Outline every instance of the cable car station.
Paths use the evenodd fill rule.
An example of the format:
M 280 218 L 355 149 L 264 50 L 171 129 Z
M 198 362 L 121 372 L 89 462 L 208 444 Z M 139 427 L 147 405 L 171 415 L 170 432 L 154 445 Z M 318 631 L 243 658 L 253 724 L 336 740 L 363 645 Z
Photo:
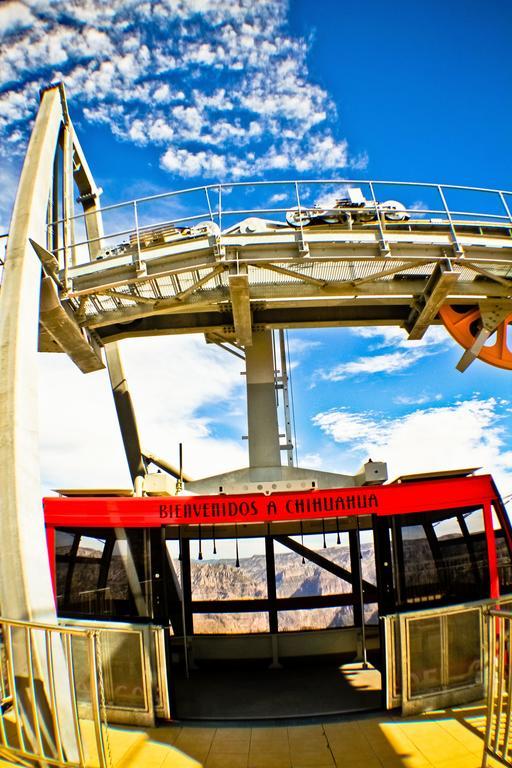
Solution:
M 512 192 L 397 182 L 333 180 L 217 184 L 105 206 L 71 122 L 62 85 L 44 90 L 20 180 L 9 234 L 0 295 L 0 529 L 5 548 L 0 563 L 0 597 L 3 658 L 2 711 L 14 723 L 15 740 L 1 717 L 0 742 L 6 753 L 52 765 L 87 765 L 83 719 L 90 721 L 99 765 L 108 765 L 104 718 L 113 723 L 151 727 L 157 722 L 272 720 L 400 709 L 405 716 L 488 698 L 486 753 L 508 759 L 508 740 L 500 737 L 510 679 L 506 654 L 512 586 L 512 528 L 493 477 L 471 469 L 389 478 L 384 456 L 366 463 L 353 475 L 295 465 L 286 332 L 292 329 L 367 325 L 401 326 L 416 341 L 434 324 L 443 325 L 461 346 L 460 372 L 477 359 L 504 369 L 512 368 L 508 329 L 512 313 Z M 244 362 L 246 383 L 248 466 L 196 477 L 142 445 L 118 342 L 131 337 L 196 333 Z M 84 374 L 107 368 L 132 484 L 130 489 L 63 489 L 41 500 L 36 422 L 37 394 L 32 373 L 38 352 L 66 353 Z M 312 202 L 327 184 L 344 195 L 328 208 Z M 287 194 L 282 208 L 265 203 L 276 189 Z M 494 203 L 483 213 L 471 205 L 483 194 Z M 432 202 L 420 212 L 408 202 L 422 196 Z

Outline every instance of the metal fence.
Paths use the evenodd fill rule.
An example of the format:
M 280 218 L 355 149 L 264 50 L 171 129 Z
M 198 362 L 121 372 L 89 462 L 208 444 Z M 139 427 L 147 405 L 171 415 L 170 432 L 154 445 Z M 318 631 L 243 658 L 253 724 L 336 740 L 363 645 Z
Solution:
M 155 715 L 166 711 L 167 693 L 166 680 L 162 677 L 160 668 L 163 662 L 165 668 L 165 657 L 158 628 L 147 625 L 94 620 L 86 621 L 62 619 L 61 624 L 84 630 L 93 630 L 99 633 L 102 651 L 101 664 L 105 712 L 110 723 L 150 726 L 154 725 Z M 92 717 L 88 693 L 90 684 L 86 645 L 83 640 L 75 643 L 75 680 L 80 710 L 85 716 Z
M 490 650 L 489 657 L 487 703 L 487 718 L 484 753 L 482 768 L 486 768 L 490 757 L 497 758 L 505 764 L 512 766 L 512 666 L 511 662 L 512 632 L 512 613 L 508 604 L 509 611 L 498 608 L 489 610 L 486 615 L 488 645 Z
M 387 616 L 383 619 L 386 638 L 386 678 L 387 704 L 389 708 L 400 706 L 405 716 L 476 700 L 483 697 L 486 676 L 487 646 L 483 620 L 483 612 L 488 604 L 479 602 Z
M 107 725 L 101 657 L 101 634 L 97 629 L 66 628 L 48 624 L 13 621 L 0 618 L 0 690 L 2 711 L 0 717 L 0 756 L 15 762 L 30 760 L 50 766 L 74 766 L 80 768 L 93 764 L 103 768 L 110 768 L 111 764 Z M 86 665 L 88 687 L 79 692 L 77 684 L 77 648 L 81 646 L 81 666 Z M 81 704 L 86 698 L 88 705 L 88 718 L 81 715 Z

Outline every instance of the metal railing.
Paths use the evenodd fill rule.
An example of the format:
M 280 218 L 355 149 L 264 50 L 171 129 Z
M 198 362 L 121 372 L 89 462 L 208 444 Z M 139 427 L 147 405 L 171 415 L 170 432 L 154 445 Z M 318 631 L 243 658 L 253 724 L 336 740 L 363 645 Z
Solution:
M 97 216 L 96 212 L 77 214 L 68 220 L 58 219 L 48 224 L 49 232 L 62 232 L 58 245 L 52 249 L 62 269 L 72 265 L 72 252 L 82 263 L 91 259 L 89 246 L 100 244 L 105 258 L 113 250 L 130 252 L 135 264 L 141 264 L 141 251 L 152 234 L 168 238 L 194 235 L 194 227 L 208 223 L 216 225 L 213 234 L 219 237 L 243 217 L 270 217 L 285 225 L 287 212 L 293 209 L 308 211 L 318 206 L 327 214 L 340 213 L 334 201 L 347 194 L 348 189 L 359 188 L 375 213 L 365 225 L 379 230 L 379 241 L 385 246 L 385 231 L 397 224 L 388 220 L 379 205 L 393 196 L 402 204 L 404 213 L 414 221 L 446 229 L 450 234 L 455 251 L 460 252 L 460 235 L 464 225 L 475 224 L 512 228 L 512 191 L 429 183 L 395 181 L 340 179 L 330 179 L 240 182 L 207 185 L 163 193 L 105 206 L 99 209 L 106 231 L 95 238 L 87 238 L 87 216 Z M 72 220 L 78 237 L 72 248 L 65 241 L 63 234 L 66 223 Z M 361 210 L 357 207 L 344 206 L 343 211 L 354 214 Z M 303 240 L 305 226 L 299 221 L 297 227 Z
M 478 698 L 481 691 L 486 693 L 486 724 L 482 768 L 487 768 L 490 758 L 496 759 L 505 765 L 512 766 L 512 601 L 509 595 L 497 600 L 387 616 L 384 620 L 387 653 L 386 668 L 387 708 L 402 706 L 402 714 L 407 714 L 464 703 Z
M 0 720 L 0 756 L 15 761 L 28 760 L 51 766 L 73 766 L 80 768 L 93 764 L 103 768 L 110 768 L 111 762 L 105 714 L 105 700 L 102 673 L 100 631 L 92 629 L 64 628 L 56 625 L 15 621 L 0 618 L 0 690 L 2 705 Z M 77 643 L 82 645 L 82 663 L 87 665 L 88 687 L 87 695 L 90 713 L 88 720 L 81 716 L 79 696 L 76 684 L 76 659 Z
M 386 641 L 386 684 L 388 708 L 401 706 L 404 716 L 463 703 L 481 698 L 484 694 L 487 645 L 483 625 L 483 613 L 489 606 L 488 602 L 480 602 L 414 611 L 383 617 Z
M 155 713 L 155 702 L 166 699 L 166 691 L 162 689 L 157 661 L 159 648 L 154 648 L 159 639 L 154 628 L 147 625 L 112 621 L 61 619 L 63 625 L 99 632 L 101 638 L 103 695 L 105 711 L 110 723 L 150 726 L 154 725 Z M 82 645 L 75 669 L 75 677 L 80 711 L 86 716 L 91 717 L 90 705 L 87 694 L 89 686 L 89 673 L 85 658 L 85 649 Z
M 509 610 L 491 609 L 486 614 L 488 644 L 489 648 L 489 661 L 487 703 L 487 717 L 484 752 L 482 768 L 486 768 L 490 757 L 497 758 L 506 765 L 512 766 L 512 668 L 511 658 L 512 638 L 512 613 L 508 605 Z

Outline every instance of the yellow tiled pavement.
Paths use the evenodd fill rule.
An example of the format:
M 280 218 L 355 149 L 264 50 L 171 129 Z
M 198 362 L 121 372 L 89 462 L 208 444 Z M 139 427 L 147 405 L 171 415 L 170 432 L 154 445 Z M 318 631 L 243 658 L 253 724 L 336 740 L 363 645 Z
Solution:
M 127 753 L 114 768 L 129 768 L 133 766 L 167 768 L 202 765 L 206 768 L 480 768 L 483 750 L 484 710 L 482 706 L 467 706 L 410 718 L 401 718 L 386 713 L 320 724 L 217 728 L 171 725 L 149 730 L 143 733 L 145 739 L 136 753 Z M 114 753 L 116 741 L 125 739 L 125 730 L 112 728 L 110 732 Z M 493 760 L 489 760 L 490 768 L 499 765 Z
M 174 724 L 148 729 L 109 727 L 109 740 L 113 768 L 282 768 L 481 768 L 485 719 L 483 706 L 465 706 L 409 718 L 401 718 L 385 713 L 319 724 L 268 726 L 210 727 Z M 86 740 L 92 748 L 93 732 L 85 732 Z M 499 762 L 489 759 L 489 768 L 497 768 Z M 0 766 L 11 765 L 0 757 Z

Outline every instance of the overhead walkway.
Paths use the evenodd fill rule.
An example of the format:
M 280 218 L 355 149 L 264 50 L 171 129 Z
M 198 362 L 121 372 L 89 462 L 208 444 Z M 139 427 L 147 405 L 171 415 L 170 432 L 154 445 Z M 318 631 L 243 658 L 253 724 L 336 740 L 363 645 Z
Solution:
M 204 186 L 102 208 L 103 221 L 124 222 L 121 229 L 106 230 L 101 237 L 78 239 L 73 248 L 57 247 L 50 253 L 35 247 L 45 268 L 76 323 L 103 344 L 127 337 L 170 333 L 204 333 L 209 342 L 231 342 L 243 347 L 251 346 L 254 331 L 270 328 L 296 328 L 350 325 L 398 325 L 406 328 L 410 340 L 421 339 L 430 324 L 442 322 L 466 349 L 476 341 L 483 324 L 489 331 L 480 348 L 495 329 L 508 323 L 512 285 L 512 197 L 509 192 L 425 184 L 341 180 Z M 301 210 L 313 210 L 311 201 L 329 189 L 339 191 L 357 185 L 380 197 L 381 186 L 406 200 L 435 196 L 441 207 L 406 208 L 403 221 L 389 221 L 381 213 L 369 221 L 357 219 L 357 208 L 347 209 L 355 218 L 293 227 L 286 222 L 286 214 L 298 199 Z M 510 368 L 512 358 L 502 349 L 486 356 L 487 362 Z M 453 210 L 446 204 L 451 192 L 464 196 L 468 210 Z M 468 309 L 476 310 L 480 328 L 459 326 Z M 88 213 L 73 217 L 76 230 L 86 232 Z M 42 333 L 41 349 L 54 352 L 56 340 Z M 162 221 L 162 214 L 174 210 L 185 211 L 188 215 Z M 284 207 L 269 209 L 266 201 L 278 196 Z M 254 197 L 257 189 L 258 207 L 247 209 L 245 199 Z M 235 197 L 228 211 L 221 206 L 226 197 Z M 58 219 L 53 225 L 56 234 L 66 221 Z

